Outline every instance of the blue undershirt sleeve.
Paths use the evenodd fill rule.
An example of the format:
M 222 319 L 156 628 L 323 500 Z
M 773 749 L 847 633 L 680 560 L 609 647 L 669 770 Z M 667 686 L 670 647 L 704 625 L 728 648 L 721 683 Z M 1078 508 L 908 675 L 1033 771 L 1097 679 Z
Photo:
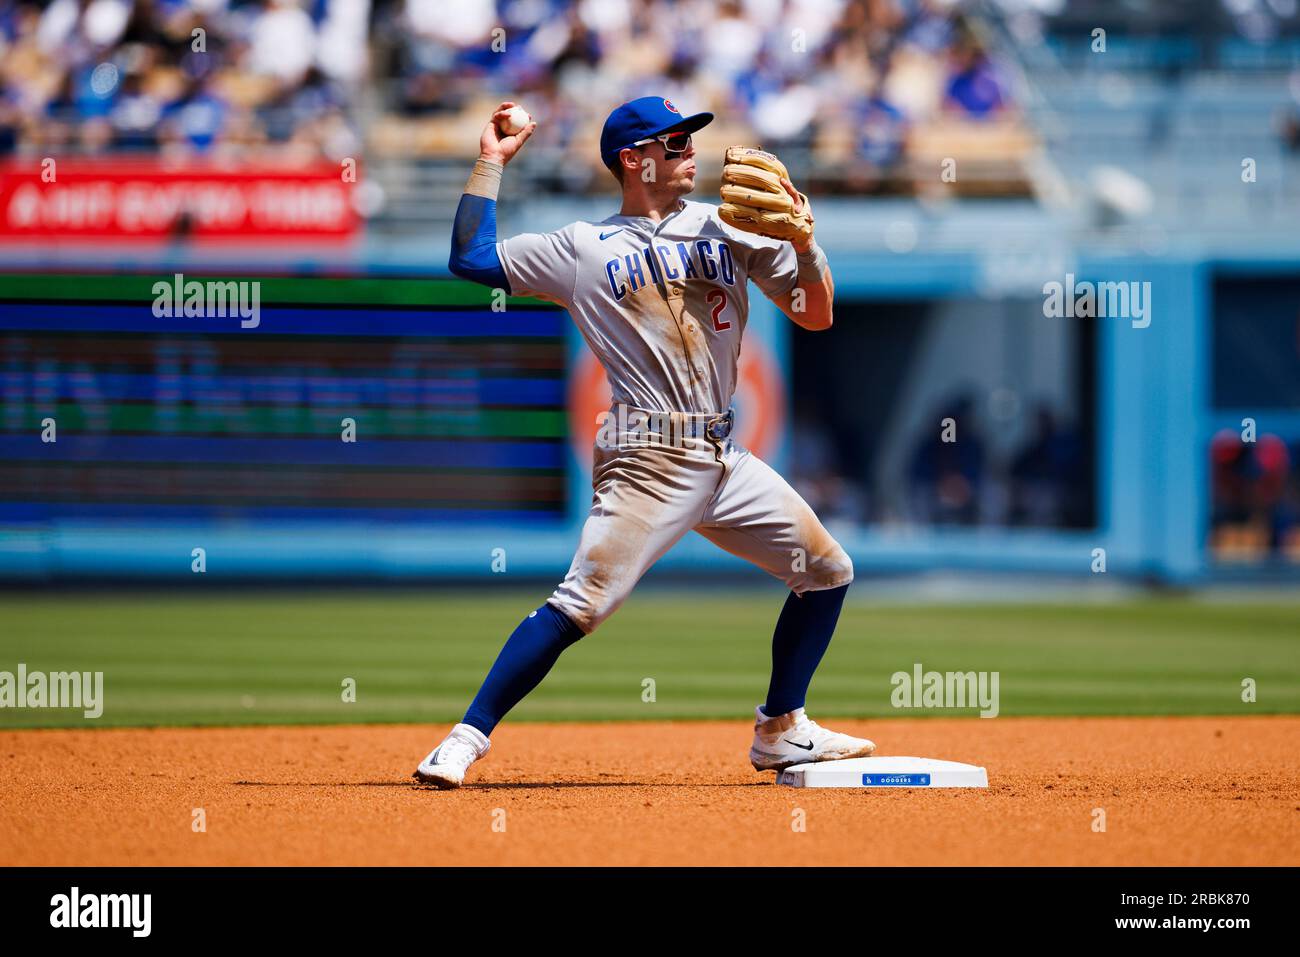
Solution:
M 496 249 L 496 200 L 466 193 L 462 195 L 454 221 L 449 262 L 449 269 L 456 276 L 494 288 L 501 288 L 510 293 L 510 286 Z

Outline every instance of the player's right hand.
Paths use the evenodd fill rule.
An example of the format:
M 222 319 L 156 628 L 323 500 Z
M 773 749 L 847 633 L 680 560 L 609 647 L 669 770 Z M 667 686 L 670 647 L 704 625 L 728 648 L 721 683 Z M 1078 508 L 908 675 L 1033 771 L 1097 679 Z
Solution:
M 512 101 L 504 101 L 497 107 L 482 134 L 480 140 L 480 159 L 504 165 L 511 160 L 535 130 L 537 125 L 535 119 L 517 134 L 507 135 L 503 134 L 497 124 L 504 119 L 506 112 L 516 104 Z

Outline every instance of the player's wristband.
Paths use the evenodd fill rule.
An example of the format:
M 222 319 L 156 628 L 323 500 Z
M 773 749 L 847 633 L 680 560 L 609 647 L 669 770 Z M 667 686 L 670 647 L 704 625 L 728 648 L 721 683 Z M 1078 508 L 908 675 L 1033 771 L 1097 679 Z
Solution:
M 485 160 L 477 160 L 464 189 L 465 194 L 477 196 L 493 201 L 497 199 L 504 167 L 500 164 Z
M 806 251 L 796 253 L 796 259 L 798 264 L 797 277 L 800 282 L 809 282 L 818 283 L 824 279 L 828 266 L 828 258 L 814 239 Z

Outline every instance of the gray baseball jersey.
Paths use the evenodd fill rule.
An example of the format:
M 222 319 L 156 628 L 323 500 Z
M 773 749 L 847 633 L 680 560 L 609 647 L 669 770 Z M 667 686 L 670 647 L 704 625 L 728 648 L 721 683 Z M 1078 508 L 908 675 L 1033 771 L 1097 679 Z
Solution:
M 498 243 L 498 253 L 513 293 L 544 298 L 565 306 L 607 372 L 615 405 L 688 416 L 715 415 L 728 409 L 736 386 L 738 357 L 748 312 L 747 279 L 772 298 L 794 291 L 798 265 L 791 244 L 738 231 L 719 220 L 715 206 L 684 200 L 679 211 L 656 224 L 647 218 L 615 215 L 599 223 L 578 222 L 551 233 L 520 235 Z M 592 503 L 571 568 L 548 600 L 589 634 L 617 609 L 647 569 L 692 528 L 726 550 L 763 568 L 797 593 L 838 587 L 853 579 L 852 562 L 798 494 L 775 471 L 730 438 L 680 436 L 668 445 L 644 444 L 644 436 L 623 431 L 595 449 Z
M 565 306 L 607 374 L 614 402 L 646 410 L 706 414 L 724 412 L 730 405 L 737 381 L 737 363 L 748 312 L 747 278 L 771 298 L 792 292 L 797 282 L 797 261 L 791 244 L 734 229 L 721 221 L 714 205 L 683 200 L 680 210 L 657 223 L 647 218 L 615 215 L 599 223 L 576 222 L 550 233 L 519 235 L 498 243 L 497 250 L 513 294 L 536 296 Z

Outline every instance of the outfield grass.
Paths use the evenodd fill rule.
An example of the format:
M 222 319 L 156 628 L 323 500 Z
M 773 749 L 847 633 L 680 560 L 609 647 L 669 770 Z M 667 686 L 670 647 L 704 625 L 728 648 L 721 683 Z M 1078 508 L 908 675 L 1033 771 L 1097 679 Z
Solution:
M 466 594 L 424 593 L 165 594 L 0 596 L 0 671 L 14 672 L 21 661 L 32 671 L 104 671 L 106 708 L 94 722 L 72 711 L 0 708 L 0 727 L 448 721 L 458 719 L 504 639 L 541 593 L 481 591 Z M 998 671 L 1002 715 L 1187 714 L 1256 714 L 1300 711 L 1300 604 L 1212 603 L 1183 599 L 1149 599 L 1101 605 L 884 605 L 850 600 L 809 700 L 816 715 L 949 715 L 968 712 L 895 710 L 890 703 L 890 676 L 919 662 L 929 671 Z M 783 599 L 780 590 L 729 592 L 649 590 L 638 592 L 602 630 L 566 652 L 548 680 L 511 715 L 520 720 L 660 719 L 747 716 L 766 691 L 770 631 Z M 1241 682 L 1248 677 L 1258 682 L 1257 703 L 1241 702 Z M 356 679 L 357 701 L 341 701 L 343 679 Z M 655 679 L 655 702 L 641 700 L 645 678 Z

